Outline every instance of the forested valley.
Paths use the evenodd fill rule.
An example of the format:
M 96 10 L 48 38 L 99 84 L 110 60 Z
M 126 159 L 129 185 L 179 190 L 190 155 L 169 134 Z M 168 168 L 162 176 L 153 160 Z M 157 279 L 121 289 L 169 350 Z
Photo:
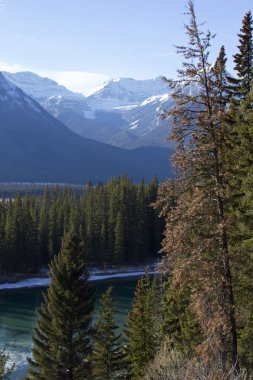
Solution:
M 46 268 L 55 255 L 59 253 L 64 232 L 72 229 L 76 231 L 85 242 L 86 250 L 86 259 L 90 267 L 94 266 L 105 268 L 109 266 L 130 265 L 141 263 L 148 263 L 157 259 L 157 253 L 160 248 L 162 237 L 162 222 L 151 205 L 156 200 L 158 185 L 156 178 L 149 184 L 141 183 L 136 185 L 126 175 L 119 178 L 113 178 L 106 184 L 100 183 L 95 186 L 91 184 L 81 187 L 62 187 L 58 186 L 44 187 L 44 190 L 35 186 L 28 187 L 29 192 L 22 196 L 19 192 L 15 193 L 18 187 L 14 186 L 14 190 L 9 186 L 2 190 L 2 199 L 0 203 L 0 226 L 1 244 L 0 271 L 1 275 L 13 275 L 17 273 L 30 274 L 39 272 L 41 268 Z
M 88 185 L 83 194 L 69 189 L 47 189 L 42 196 L 19 196 L 2 200 L 0 221 L 2 274 L 28 270 L 32 272 L 49 263 L 50 284 L 38 313 L 39 317 L 34 334 L 27 379 L 162 380 L 250 380 L 253 376 L 253 193 L 253 22 L 250 10 L 245 14 L 240 31 L 237 53 L 233 56 L 235 75 L 228 73 L 225 47 L 221 46 L 215 62 L 210 62 L 211 47 L 214 36 L 197 21 L 194 2 L 189 0 L 185 29 L 189 44 L 175 47 L 184 60 L 176 81 L 164 79 L 173 90 L 171 96 L 175 102 L 173 107 L 161 116 L 170 123 L 169 140 L 175 143 L 176 149 L 172 161 L 176 175 L 158 186 L 156 179 L 150 184 L 135 185 L 125 176 L 111 180 L 108 184 Z M 101 299 L 100 311 L 96 323 L 92 323 L 94 308 L 94 293 L 86 264 L 116 265 L 130 263 L 148 262 L 157 256 L 159 250 L 162 255 L 156 276 L 150 277 L 147 272 L 138 282 L 132 306 L 122 330 L 115 322 L 116 306 L 112 298 L 113 290 L 110 286 Z M 2 373 L 7 370 L 6 355 L 2 352 Z

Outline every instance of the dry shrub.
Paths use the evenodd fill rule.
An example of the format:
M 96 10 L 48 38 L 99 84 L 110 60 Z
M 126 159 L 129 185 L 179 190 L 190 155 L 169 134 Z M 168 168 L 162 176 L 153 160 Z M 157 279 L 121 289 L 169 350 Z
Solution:
M 147 367 L 145 373 L 144 380 L 185 380 L 186 378 L 187 362 L 183 355 L 177 351 L 170 348 L 170 343 L 168 339 L 166 339 L 161 346 L 161 347 L 155 358 Z
M 189 359 L 179 352 L 173 349 L 171 349 L 169 340 L 167 338 L 161 346 L 161 347 L 155 358 L 146 368 L 144 380 L 247 380 L 252 380 L 252 375 L 247 376 L 244 372 L 237 376 L 233 367 L 226 370 L 223 369 L 223 361 L 218 357 L 214 358 L 212 362 L 206 363 L 199 357 Z

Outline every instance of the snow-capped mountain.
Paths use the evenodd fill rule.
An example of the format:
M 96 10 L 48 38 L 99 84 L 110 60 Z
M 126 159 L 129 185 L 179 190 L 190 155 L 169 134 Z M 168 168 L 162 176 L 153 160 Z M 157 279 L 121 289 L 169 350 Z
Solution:
M 122 108 L 119 112 L 126 123 L 127 127 L 121 130 L 118 134 L 113 136 L 108 143 L 117 146 L 125 147 L 131 149 L 138 147 L 141 141 L 142 146 L 160 146 L 169 147 L 169 143 L 166 139 L 168 135 L 169 131 L 170 120 L 166 119 L 167 120 L 162 119 L 161 115 L 175 104 L 169 93 L 164 95 L 153 96 L 145 100 L 137 106 L 130 109 L 126 107 L 125 109 Z
M 130 149 L 140 146 L 140 142 L 144 146 L 158 146 L 171 147 L 174 145 L 168 142 L 167 137 L 168 137 L 171 123 L 171 119 L 163 119 L 161 116 L 175 105 L 175 100 L 172 96 L 172 91 L 177 91 L 177 86 L 184 86 L 184 84 L 178 84 L 174 90 L 168 90 L 166 94 L 153 96 L 146 99 L 138 105 L 132 108 L 126 107 L 118 110 L 128 126 L 122 130 L 109 141 L 106 141 L 113 145 Z M 189 84 L 184 89 L 184 93 L 194 96 L 199 92 L 196 84 Z
M 107 82 L 99 89 L 94 93 L 87 98 L 89 104 L 93 110 L 111 110 L 115 108 L 128 106 L 130 108 L 138 105 L 150 96 L 154 96 L 168 93 L 168 87 L 161 77 L 158 77 L 154 79 L 140 80 L 136 80 L 131 78 L 127 78 L 113 79 Z
M 13 108 L 18 107 L 22 108 L 25 104 L 29 104 L 32 103 L 31 99 L 18 88 L 10 82 L 6 80 L 2 74 L 0 74 L 0 99 L 1 103 L 5 103 L 7 107 Z M 41 107 L 37 107 L 37 105 L 34 105 L 35 110 L 36 110 L 40 111 Z
M 32 72 L 25 72 L 11 73 L 3 72 L 4 77 L 16 86 L 20 88 L 27 94 L 37 101 L 44 108 L 55 117 L 61 120 L 61 114 L 72 113 L 85 116 L 86 111 L 89 115 L 91 110 L 87 103 L 84 94 L 74 93 L 51 79 L 42 77 Z
M 61 121 L 73 131 L 84 137 L 109 144 L 129 149 L 144 146 L 161 146 L 168 147 L 168 143 L 164 142 L 169 130 L 169 126 L 168 121 L 161 121 L 160 114 L 162 109 L 168 110 L 172 105 L 171 100 L 169 95 L 170 91 L 166 83 L 159 77 L 154 79 L 142 80 L 137 80 L 129 78 L 123 78 L 116 80 L 111 80 L 107 82 L 91 95 L 87 97 L 81 94 L 74 93 L 50 79 L 41 77 L 33 73 L 27 72 L 15 73 L 17 74 L 4 73 L 5 77 L 21 88 L 28 94 L 41 104 L 46 110 Z
M 136 180 L 143 178 L 150 180 L 156 173 L 162 180 L 169 171 L 166 162 L 168 151 L 164 150 L 137 149 L 129 151 L 84 138 L 74 133 L 62 123 L 51 115 L 33 99 L 27 95 L 19 88 L 12 84 L 0 72 L 0 181 L 29 182 L 57 182 L 84 183 L 90 180 L 94 181 L 105 180 L 112 176 L 127 173 Z
M 55 96 L 59 96 L 63 98 L 85 100 L 85 96 L 81 94 L 74 93 L 63 86 L 59 84 L 53 80 L 48 78 L 44 78 L 34 73 L 28 71 L 26 72 L 20 72 L 14 73 L 2 72 L 8 81 L 12 82 L 15 86 L 19 87 L 27 94 L 36 100 L 43 101 L 50 98 Z

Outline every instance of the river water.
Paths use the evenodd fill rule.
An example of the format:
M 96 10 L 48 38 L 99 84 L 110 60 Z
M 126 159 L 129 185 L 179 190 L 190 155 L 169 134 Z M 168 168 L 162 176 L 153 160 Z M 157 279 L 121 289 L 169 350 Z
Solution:
M 32 332 L 37 320 L 36 308 L 40 305 L 42 298 L 42 293 L 47 288 L 28 288 L 30 289 L 0 290 L 0 346 L 5 348 L 10 356 L 11 362 L 15 362 L 16 366 L 13 379 L 21 379 L 26 370 L 26 357 L 31 353 L 31 342 Z M 114 279 L 97 281 L 93 283 L 96 291 L 96 301 L 95 310 L 98 311 L 98 300 L 103 292 L 106 290 L 109 285 L 113 285 L 113 296 L 116 303 L 117 312 L 116 319 L 119 325 L 122 326 L 128 310 L 130 309 L 137 280 L 136 278 L 128 279 Z M 95 316 L 96 319 L 96 311 Z

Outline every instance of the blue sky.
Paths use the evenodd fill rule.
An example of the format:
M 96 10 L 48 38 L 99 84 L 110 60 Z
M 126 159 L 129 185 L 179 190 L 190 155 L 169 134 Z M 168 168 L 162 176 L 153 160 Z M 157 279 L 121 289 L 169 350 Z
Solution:
M 71 0 L 0 0 L 0 70 L 18 71 L 31 70 L 45 76 L 49 76 L 73 90 L 85 93 L 108 78 L 131 77 L 138 79 L 152 78 L 162 75 L 175 78 L 176 69 L 180 67 L 181 58 L 176 55 L 173 45 L 184 43 L 185 39 L 183 24 L 187 21 L 187 17 L 182 13 L 186 10 L 187 1 L 181 0 Z M 228 69 L 232 70 L 233 65 L 232 56 L 236 51 L 238 40 L 237 34 L 241 26 L 242 19 L 246 11 L 253 9 L 252 0 L 195 0 L 195 6 L 199 22 L 206 21 L 205 27 L 217 34 L 213 44 L 211 60 L 214 60 L 221 44 L 225 45 L 229 61 Z

